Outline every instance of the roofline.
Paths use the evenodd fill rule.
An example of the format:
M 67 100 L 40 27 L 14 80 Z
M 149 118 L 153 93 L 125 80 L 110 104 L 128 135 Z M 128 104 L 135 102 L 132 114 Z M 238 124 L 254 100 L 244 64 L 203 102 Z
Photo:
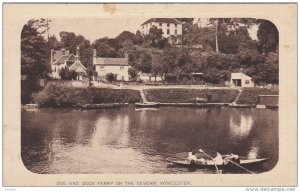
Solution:
M 75 61 L 69 68 L 70 68 L 78 61 L 79 61 L 79 63 L 86 71 L 86 67 L 82 64 L 80 60 Z
M 57 61 L 59 61 L 60 58 L 66 55 L 61 55 L 59 59 L 56 61 L 51 64 L 53 65 L 57 65 Z M 77 57 L 73 54 L 70 54 L 69 56 L 65 61 L 69 59 L 72 55 L 75 57 Z M 62 64 L 64 63 L 59 63 Z
M 147 21 L 150 21 L 148 20 L 154 19 L 154 21 L 151 21 L 153 22 L 157 22 L 155 21 L 157 18 L 151 18 L 147 20 L 140 25 L 140 26 L 145 25 L 149 23 L 152 23 Z M 183 23 L 178 20 L 179 19 L 173 18 L 161 18 L 164 19 L 172 19 L 176 20 L 179 24 L 181 24 Z
M 96 64 L 98 63 L 92 65 L 96 65 L 109 66 L 129 66 L 129 64 Z

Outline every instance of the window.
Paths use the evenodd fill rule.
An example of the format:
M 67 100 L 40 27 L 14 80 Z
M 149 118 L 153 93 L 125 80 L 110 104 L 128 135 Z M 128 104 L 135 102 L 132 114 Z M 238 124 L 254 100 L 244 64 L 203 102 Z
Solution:
M 162 25 L 162 23 L 159 23 L 160 28 Z
M 167 30 L 167 34 L 169 35 L 170 34 L 170 30 L 168 28 Z
M 177 27 L 177 24 L 175 24 L 175 27 Z
M 105 70 L 104 66 L 100 66 L 100 71 L 101 71 Z
M 124 68 L 124 66 L 120 66 L 120 70 L 123 70 Z
M 249 84 L 249 80 L 245 80 L 245 84 Z
M 167 27 L 170 27 L 170 25 L 171 24 L 167 23 Z
M 174 33 L 176 34 L 174 35 L 177 35 L 177 31 L 176 28 Z

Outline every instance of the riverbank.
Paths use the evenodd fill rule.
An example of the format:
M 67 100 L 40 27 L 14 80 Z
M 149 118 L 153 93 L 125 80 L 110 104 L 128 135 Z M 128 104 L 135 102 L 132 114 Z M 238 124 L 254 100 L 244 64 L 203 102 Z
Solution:
M 235 89 L 147 89 L 143 92 L 145 92 L 146 99 L 151 102 L 168 103 L 232 103 L 238 95 L 239 91 Z
M 274 89 L 258 88 L 243 88 L 241 94 L 238 99 L 237 98 L 236 104 L 243 105 L 252 105 L 256 106 L 258 104 L 259 100 L 259 95 L 279 95 L 279 91 L 278 89 Z
M 259 95 L 278 95 L 278 90 L 271 90 L 263 88 L 243 88 L 240 93 L 238 89 L 221 88 L 217 89 L 210 89 L 164 88 L 148 89 L 140 90 L 124 88 L 120 89 L 98 88 L 81 88 L 69 86 L 47 85 L 45 89 L 34 95 L 34 102 L 41 107 L 79 107 L 84 109 L 95 108 L 109 108 L 126 106 L 135 104 L 136 103 L 144 103 L 145 100 L 150 103 L 154 103 L 159 104 L 156 106 L 190 106 L 195 107 L 218 106 L 227 106 L 238 107 L 243 106 L 252 107 L 257 105 L 259 100 Z
M 41 107 L 81 107 L 86 105 L 95 104 L 106 104 L 121 103 L 119 104 L 126 103 L 133 104 L 137 102 L 141 102 L 142 98 L 137 90 L 123 89 L 118 89 L 96 88 L 79 88 L 68 86 L 63 86 L 53 85 L 49 84 L 41 91 L 34 96 L 34 102 Z

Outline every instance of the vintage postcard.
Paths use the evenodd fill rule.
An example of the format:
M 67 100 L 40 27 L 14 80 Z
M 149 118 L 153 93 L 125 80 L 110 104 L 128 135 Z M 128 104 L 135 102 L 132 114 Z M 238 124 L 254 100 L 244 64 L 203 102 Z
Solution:
M 297 4 L 124 4 L 3 4 L 3 154 L 3 186 L 211 186 L 297 186 L 297 119 L 296 115 L 297 99 L 297 32 Z

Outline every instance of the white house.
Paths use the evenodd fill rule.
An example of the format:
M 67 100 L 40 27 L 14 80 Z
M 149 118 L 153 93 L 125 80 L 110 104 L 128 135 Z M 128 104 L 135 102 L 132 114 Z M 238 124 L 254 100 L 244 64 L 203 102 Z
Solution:
M 244 74 L 239 72 L 240 73 L 231 73 L 231 86 L 234 87 L 254 87 L 254 82 L 252 78 Z
M 98 77 L 103 78 L 105 78 L 106 74 L 111 73 L 116 74 L 117 76 L 117 80 L 128 81 L 129 81 L 128 68 L 129 68 L 127 55 L 125 58 L 109 58 L 97 57 L 96 54 L 96 49 L 94 49 L 93 52 L 93 64 L 98 75 Z
M 59 79 L 61 78 L 59 74 L 60 70 L 63 68 L 68 67 L 69 70 L 73 70 L 77 72 L 78 73 L 77 80 L 81 80 L 84 78 L 82 77 L 86 75 L 86 69 L 82 64 L 79 59 L 79 47 L 77 47 L 76 54 L 76 55 L 71 54 L 70 55 L 69 50 L 62 49 L 58 51 L 52 50 L 51 51 L 51 68 L 52 72 L 51 73 L 51 77 L 55 79 Z
M 179 42 L 178 36 L 181 35 L 182 35 L 182 23 L 178 20 L 174 18 L 153 18 L 149 19 L 141 24 L 141 33 L 144 35 L 148 35 L 149 33 L 149 31 L 152 26 L 156 26 L 158 29 L 162 29 L 163 35 L 163 37 L 168 38 L 170 38 L 172 35 L 175 39 L 174 38 L 176 44 L 177 43 Z

